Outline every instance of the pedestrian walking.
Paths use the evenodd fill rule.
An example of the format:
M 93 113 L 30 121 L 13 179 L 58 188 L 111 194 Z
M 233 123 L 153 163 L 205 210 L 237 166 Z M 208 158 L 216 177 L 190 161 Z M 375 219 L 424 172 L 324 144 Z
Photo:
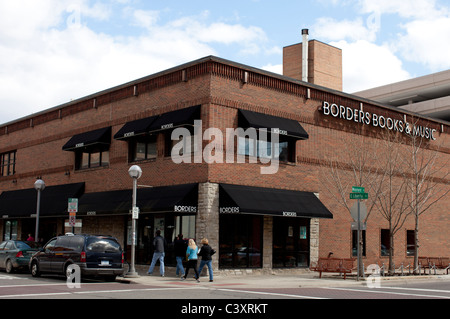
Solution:
M 197 261 L 198 257 L 197 255 L 198 251 L 198 247 L 193 239 L 189 239 L 189 243 L 186 252 L 186 256 L 188 260 L 186 268 L 185 274 L 181 279 L 181 280 L 185 280 L 187 278 L 190 268 L 193 268 L 196 276 L 195 277 L 198 283 L 199 281 L 200 283 L 197 268 Z
M 198 271 L 198 274 L 202 274 L 201 273 L 205 265 L 207 265 L 209 276 L 209 281 L 213 283 L 212 255 L 216 254 L 216 250 L 212 249 L 209 243 L 208 239 L 204 238 L 201 241 L 202 246 L 199 251 L 198 256 L 202 257 Z
M 185 274 L 183 263 L 183 261 L 186 257 L 186 252 L 188 244 L 187 244 L 186 240 L 183 239 L 183 234 L 179 234 L 176 239 L 174 243 L 174 247 L 176 260 L 177 263 L 176 268 L 176 276 L 180 276 L 178 275 L 184 276 Z
M 164 269 L 164 265 L 165 249 L 167 245 L 165 238 L 161 237 L 161 232 L 162 231 L 158 230 L 156 232 L 156 236 L 153 241 L 154 251 L 152 261 L 148 271 L 148 275 L 152 274 L 157 261 L 159 260 L 160 264 L 160 273 L 163 278 L 165 273 Z

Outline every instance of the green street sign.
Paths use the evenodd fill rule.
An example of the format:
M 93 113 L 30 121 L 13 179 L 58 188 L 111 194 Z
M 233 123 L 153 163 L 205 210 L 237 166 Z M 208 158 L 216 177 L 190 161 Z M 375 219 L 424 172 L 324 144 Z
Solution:
M 356 199 L 360 200 L 364 199 L 368 199 L 368 193 L 350 193 L 350 199 Z
M 353 186 L 352 189 L 352 193 L 365 193 L 365 189 L 366 188 L 362 187 Z

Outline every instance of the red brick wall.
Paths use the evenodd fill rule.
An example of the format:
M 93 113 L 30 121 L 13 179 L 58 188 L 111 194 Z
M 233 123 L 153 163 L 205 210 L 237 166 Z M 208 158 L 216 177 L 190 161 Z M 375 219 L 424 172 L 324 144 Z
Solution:
M 232 63 L 208 62 L 186 66 L 187 82 L 182 81 L 181 68 L 117 90 L 85 99 L 27 120 L 19 121 L 8 126 L 8 135 L 5 126 L 0 126 L 0 153 L 17 149 L 17 175 L 0 178 L 0 191 L 32 188 L 36 177 L 41 176 L 49 186 L 80 182 L 86 182 L 86 192 L 92 192 L 131 188 L 131 180 L 128 174 L 128 147 L 126 142 L 112 140 L 109 167 L 82 171 L 74 171 L 74 153 L 62 151 L 62 147 L 73 135 L 111 125 L 113 136 L 126 122 L 195 105 L 202 105 L 203 128 L 216 127 L 225 132 L 226 128 L 237 127 L 238 108 L 294 119 L 300 122 L 310 136 L 309 140 L 296 142 L 297 164 L 281 164 L 276 175 L 261 175 L 259 164 L 174 164 L 170 158 L 164 156 L 164 141 L 162 133 L 158 138 L 158 156 L 157 160 L 139 163 L 144 172 L 140 184 L 157 186 L 188 183 L 214 182 L 289 189 L 319 193 L 321 200 L 334 215 L 334 220 L 320 220 L 320 256 L 325 256 L 332 250 L 335 256 L 351 257 L 351 218 L 349 212 L 336 203 L 331 194 L 334 190 L 326 182 L 325 176 L 329 175 L 327 161 L 346 151 L 348 144 L 358 142 L 365 136 L 369 144 L 378 141 L 379 128 L 363 127 L 356 123 L 324 116 L 318 110 L 324 101 L 359 108 L 360 101 L 350 96 L 309 88 L 311 99 L 306 98 L 308 88 L 288 80 L 241 67 Z M 447 234 L 450 229 L 450 196 L 447 196 L 420 218 L 421 255 L 436 256 L 450 256 L 450 247 Z M 387 228 L 387 222 L 374 211 L 368 221 L 366 265 L 378 261 L 387 262 L 387 257 L 380 258 L 380 229 Z M 410 218 L 395 238 L 396 264 L 411 261 L 406 256 L 406 230 L 414 230 L 414 222 Z M 450 150 L 449 127 L 445 126 L 445 133 L 440 133 L 437 140 L 429 143 L 433 149 L 439 148 L 438 166 L 448 163 Z M 402 113 L 363 103 L 367 111 L 394 117 Z M 249 80 L 247 84 L 242 83 L 244 72 L 249 72 Z M 443 189 L 448 188 L 448 177 L 438 187 Z M 138 88 L 139 96 L 133 96 L 134 85 Z M 434 128 L 440 130 L 440 124 L 428 123 Z

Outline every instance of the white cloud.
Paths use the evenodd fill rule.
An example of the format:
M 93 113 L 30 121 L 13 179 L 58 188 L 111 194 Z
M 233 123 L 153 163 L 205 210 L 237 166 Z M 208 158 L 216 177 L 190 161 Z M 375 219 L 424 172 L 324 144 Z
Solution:
M 443 17 L 431 20 L 418 20 L 408 23 L 403 26 L 406 32 L 406 34 L 400 36 L 398 41 L 393 45 L 404 58 L 410 61 L 423 64 L 430 68 L 434 72 L 450 68 L 450 59 L 448 58 L 450 50 L 450 16 L 448 17 Z
M 381 46 L 362 40 L 351 43 L 346 41 L 332 42 L 331 45 L 341 48 L 343 51 L 343 65 L 344 91 L 351 93 L 387 84 L 404 80 L 410 78 L 410 74 L 403 69 L 401 60 L 397 58 L 387 46 Z
M 359 17 L 352 21 L 346 20 L 339 21 L 328 17 L 318 18 L 313 28 L 315 37 L 319 39 L 327 39 L 333 41 L 345 39 L 352 41 L 362 40 L 373 41 L 376 39 L 376 34 L 379 30 L 379 24 L 374 23 L 370 24 Z
M 229 46 L 233 45 L 243 54 L 253 54 L 261 51 L 267 38 L 263 30 L 259 28 L 237 24 L 215 23 L 208 22 L 208 15 L 205 11 L 198 16 L 181 18 L 161 24 L 160 19 L 161 12 L 128 9 L 124 16 L 128 17 L 128 23 L 142 29 L 135 35 L 111 35 L 93 31 L 87 22 L 93 23 L 111 19 L 112 13 L 110 9 L 103 6 L 100 2 L 92 4 L 86 0 L 17 0 L 0 2 L 0 123 L 4 123 L 59 104 L 172 67 L 176 65 L 216 53 L 212 45 L 216 43 Z M 127 0 L 115 0 L 126 5 L 131 5 Z

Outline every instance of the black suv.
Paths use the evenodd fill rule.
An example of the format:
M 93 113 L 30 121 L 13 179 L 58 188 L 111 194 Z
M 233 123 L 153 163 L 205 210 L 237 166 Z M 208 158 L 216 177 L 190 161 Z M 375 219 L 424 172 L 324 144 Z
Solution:
M 43 248 L 30 259 L 30 269 L 33 277 L 37 277 L 44 273 L 62 274 L 69 278 L 71 271 L 67 269 L 69 265 L 74 264 L 79 265 L 81 272 L 81 277 L 94 276 L 103 276 L 107 279 L 113 281 L 118 275 L 122 275 L 123 271 L 123 252 L 121 246 L 114 237 L 93 235 L 77 235 L 70 234 L 51 239 Z

